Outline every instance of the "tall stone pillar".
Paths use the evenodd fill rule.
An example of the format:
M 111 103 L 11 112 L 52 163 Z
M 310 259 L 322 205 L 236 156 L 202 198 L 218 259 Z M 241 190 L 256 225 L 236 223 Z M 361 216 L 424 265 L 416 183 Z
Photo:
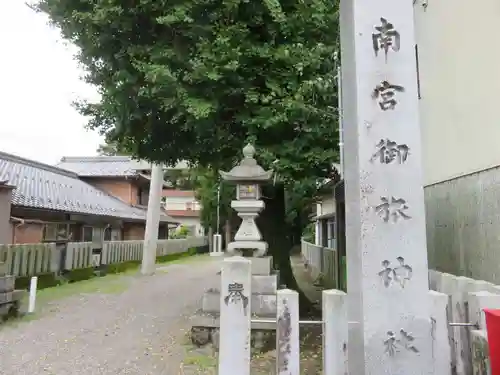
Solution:
M 349 320 L 358 323 L 350 325 L 349 348 L 349 365 L 351 375 L 420 375 L 432 373 L 431 329 L 422 171 L 422 157 L 418 102 L 413 9 L 412 0 L 341 0 L 341 28 L 343 109 L 345 156 L 346 231 Z

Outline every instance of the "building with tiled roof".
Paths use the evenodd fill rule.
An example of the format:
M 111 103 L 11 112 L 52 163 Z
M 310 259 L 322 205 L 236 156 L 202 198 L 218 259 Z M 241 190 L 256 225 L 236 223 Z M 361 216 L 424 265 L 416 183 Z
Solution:
M 146 203 L 125 199 L 100 186 L 100 180 L 92 183 L 80 177 L 77 172 L 36 162 L 0 152 L 0 180 L 3 186 L 9 186 L 10 224 L 14 232 L 12 242 L 38 242 L 44 240 L 50 240 L 54 233 L 63 231 L 74 240 L 104 237 L 116 239 L 142 239 L 146 220 Z M 161 224 L 164 233 L 168 232 L 167 225 L 176 221 L 163 212 L 161 218 Z M 132 176 L 132 171 L 121 169 L 119 174 Z M 5 231 L 5 217 L 2 223 L 0 220 L 0 227 Z M 143 185 L 150 180 L 145 175 Z M 7 194 L 0 196 L 5 202 Z
M 136 160 L 129 156 L 97 156 L 93 157 L 63 157 L 57 167 L 76 173 L 81 177 L 91 178 L 94 177 L 109 177 L 122 178 L 120 177 L 134 178 L 143 176 L 147 178 L 151 170 L 151 164 L 145 161 Z M 187 163 L 183 162 L 179 162 L 175 167 L 168 169 L 187 169 Z

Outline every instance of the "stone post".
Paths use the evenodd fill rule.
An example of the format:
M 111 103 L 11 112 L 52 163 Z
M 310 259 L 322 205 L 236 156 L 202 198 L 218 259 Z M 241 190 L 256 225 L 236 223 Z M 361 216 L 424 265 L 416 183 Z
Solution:
M 451 344 L 449 339 L 448 330 L 447 308 L 448 304 L 448 295 L 434 291 L 428 291 L 431 299 L 431 322 L 432 350 L 432 354 L 434 366 L 434 374 L 439 375 L 452 375 L 451 358 Z
M 277 375 L 300 375 L 300 352 L 299 329 L 299 296 L 297 292 L 289 289 L 277 290 L 277 317 L 276 340 L 276 361 Z
M 247 259 L 237 256 L 224 259 L 221 276 L 220 311 L 220 333 L 219 356 L 219 375 L 250 375 L 250 340 L 251 318 L 251 262 Z
M 416 70 L 414 14 L 412 0 L 341 0 L 340 9 L 342 64 L 342 94 L 345 149 L 350 150 L 345 156 L 346 243 L 348 278 L 349 320 L 359 322 L 350 332 L 349 343 L 349 372 L 356 375 L 421 375 L 433 373 L 431 329 L 424 198 L 422 172 L 422 158 Z
M 347 358 L 348 329 L 347 310 L 347 296 L 344 292 L 337 290 L 327 290 L 322 292 L 323 330 L 323 373 L 326 375 L 344 375 L 348 373 Z

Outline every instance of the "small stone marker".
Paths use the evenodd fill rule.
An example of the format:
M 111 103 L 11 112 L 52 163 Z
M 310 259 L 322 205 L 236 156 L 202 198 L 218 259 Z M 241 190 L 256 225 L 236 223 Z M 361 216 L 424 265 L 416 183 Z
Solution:
M 346 375 L 348 370 L 347 361 L 348 350 L 347 352 L 348 332 L 347 305 L 347 294 L 338 290 L 327 290 L 322 292 L 323 330 L 323 370 L 325 375 Z
M 297 292 L 289 289 L 277 290 L 277 319 L 276 342 L 276 361 L 277 375 L 300 375 L 300 352 L 299 329 L 299 297 Z
M 431 326 L 432 348 L 432 354 L 434 362 L 434 374 L 439 375 L 452 375 L 451 358 L 451 349 L 448 334 L 448 321 L 447 317 L 448 295 L 434 291 L 428 291 L 431 299 Z
M 250 375 L 250 340 L 251 318 L 251 262 L 247 259 L 238 256 L 234 256 L 229 258 L 224 259 L 222 268 L 221 279 L 221 289 L 220 334 L 219 375 Z
M 354 375 L 425 375 L 433 373 L 430 306 L 426 241 L 425 212 L 422 173 L 422 159 L 416 71 L 414 13 L 412 1 L 372 0 L 341 0 L 340 9 L 342 60 L 343 119 L 345 124 L 345 148 L 351 151 L 345 155 L 346 235 L 348 280 L 349 320 L 359 322 L 350 329 L 349 346 L 349 372 Z

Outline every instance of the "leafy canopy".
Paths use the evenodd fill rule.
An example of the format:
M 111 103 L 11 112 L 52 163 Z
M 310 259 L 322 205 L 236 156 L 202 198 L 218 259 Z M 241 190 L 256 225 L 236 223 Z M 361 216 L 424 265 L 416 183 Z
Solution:
M 79 102 L 77 108 L 89 118 L 88 126 L 107 135 L 108 142 L 117 141 L 138 157 L 172 164 L 183 159 L 202 166 L 209 166 L 215 169 L 227 168 L 241 157 L 241 150 L 246 140 L 254 141 L 262 164 L 268 168 L 274 160 L 281 180 L 291 186 L 307 178 L 308 191 L 317 179 L 329 176 L 338 153 L 335 69 L 334 55 L 338 44 L 338 2 L 328 0 L 51 0 L 39 0 L 35 8 L 48 14 L 53 24 L 61 29 L 63 37 L 80 47 L 79 60 L 86 71 L 86 81 L 96 86 L 102 97 L 99 103 Z

